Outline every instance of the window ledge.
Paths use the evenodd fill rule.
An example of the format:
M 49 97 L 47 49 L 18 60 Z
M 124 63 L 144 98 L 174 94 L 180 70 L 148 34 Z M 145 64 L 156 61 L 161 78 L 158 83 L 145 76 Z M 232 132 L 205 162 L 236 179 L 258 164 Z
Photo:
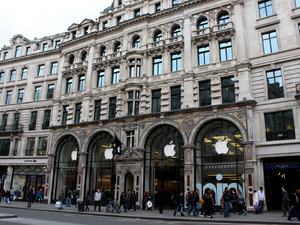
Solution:
M 287 139 L 285 140 L 270 141 L 260 142 L 256 142 L 255 146 L 258 147 L 278 145 L 294 144 L 300 144 L 300 140 L 298 139 Z
M 257 29 L 258 30 L 263 28 L 272 26 L 276 25 L 280 23 L 280 20 L 273 20 L 275 21 L 270 21 L 259 25 L 254 27 Z

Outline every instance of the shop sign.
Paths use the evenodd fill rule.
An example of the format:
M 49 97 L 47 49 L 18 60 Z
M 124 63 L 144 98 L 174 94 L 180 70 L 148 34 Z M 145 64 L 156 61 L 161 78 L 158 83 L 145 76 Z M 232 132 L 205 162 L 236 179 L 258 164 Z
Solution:
M 265 169 L 291 169 L 300 168 L 299 165 L 300 164 L 275 164 L 273 165 L 265 165 Z

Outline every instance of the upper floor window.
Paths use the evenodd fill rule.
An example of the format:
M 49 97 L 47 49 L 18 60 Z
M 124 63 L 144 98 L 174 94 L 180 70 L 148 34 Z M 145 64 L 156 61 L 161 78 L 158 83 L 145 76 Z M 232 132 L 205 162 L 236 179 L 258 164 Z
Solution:
M 134 37 L 132 43 L 132 47 L 135 48 L 140 47 L 140 38 L 141 37 L 138 36 Z
M 129 72 L 129 77 L 140 77 L 141 73 L 141 59 L 130 59 L 129 62 L 129 68 L 130 74 Z
M 31 111 L 31 117 L 29 126 L 29 130 L 35 130 L 36 126 L 37 116 L 37 111 L 33 111 L 32 113 Z
M 0 131 L 5 131 L 6 130 L 7 122 L 8 114 L 3 114 L 2 116 L 2 120 L 1 124 Z
M 266 139 L 267 141 L 282 140 L 291 139 L 295 139 L 295 131 L 292 110 L 288 110 L 286 111 L 282 111 L 269 113 L 265 113 L 265 119 Z
M 20 117 L 20 113 L 15 113 L 14 116 L 13 126 L 13 130 L 19 130 L 19 125 Z
M 123 0 L 119 0 L 118 3 L 118 5 L 122 5 L 123 4 Z
M 122 43 L 118 42 L 114 45 L 114 50 L 115 54 L 116 52 L 120 52 L 121 50 L 121 44 Z
M 177 6 L 179 4 L 178 1 L 179 0 L 172 0 L 172 6 Z
M 226 77 L 221 79 L 222 91 L 222 102 L 224 103 L 228 103 L 235 102 L 235 92 L 234 81 L 234 77 Z
M 74 31 L 72 33 L 72 39 L 75 39 L 76 37 L 76 33 L 78 32 Z
M 85 26 L 83 29 L 84 36 L 85 35 L 87 35 L 88 34 L 89 26 Z
M 161 3 L 159 2 L 160 3 L 156 3 L 155 6 L 155 12 L 157 12 L 161 11 Z
M 106 47 L 104 45 L 102 48 L 101 46 L 100 52 L 100 56 L 105 56 L 107 53 Z
M 15 53 L 15 57 L 19 57 L 21 52 L 21 46 L 16 46 Z
M 45 65 L 39 65 L 38 74 L 38 76 L 44 76 L 44 73 Z
M 48 99 L 52 99 L 54 94 L 54 89 L 55 85 L 54 84 L 50 84 L 49 86 L 48 84 L 47 98 Z
M 171 70 L 172 72 L 181 70 L 181 52 L 177 53 L 175 53 L 171 54 Z
M 87 59 L 87 53 L 88 52 L 84 51 L 81 56 L 81 61 L 86 61 Z
M 172 30 L 172 37 L 176 37 L 181 35 L 181 30 L 179 25 L 177 25 L 173 27 Z
M 10 104 L 11 102 L 12 95 L 12 91 L 7 91 L 6 99 L 5 104 Z
M 24 94 L 24 89 L 19 89 L 18 92 L 17 103 L 22 103 Z
M 134 147 L 134 130 L 130 131 L 126 131 L 126 146 L 129 147 Z
M 300 0 L 295 0 L 295 5 L 296 7 L 300 7 Z
M 23 68 L 22 71 L 21 79 L 27 79 L 28 68 Z
M 179 86 L 175 86 L 177 87 L 171 87 L 171 110 L 179 110 L 181 107 L 181 87 Z
M 117 16 L 116 19 L 116 23 L 117 25 L 121 23 L 121 16 Z
M 51 74 L 57 74 L 58 63 L 56 62 L 52 62 L 51 67 Z
M 161 91 L 160 89 L 158 90 L 152 90 L 152 113 L 156 113 L 161 111 Z
M 229 18 L 229 14 L 226 12 L 221 13 L 218 17 L 218 24 L 225 24 L 229 22 L 230 21 Z
M 42 127 L 42 129 L 49 129 L 50 122 L 50 118 L 51 110 L 45 110 L 44 113 L 44 117 Z
M 85 82 L 85 75 L 80 75 L 78 81 L 79 79 L 78 84 L 78 91 L 80 91 L 84 90 Z
M 267 1 L 262 1 L 258 3 L 260 18 L 262 18 L 273 15 L 272 0 L 265 0 Z
M 34 97 L 34 101 L 36 101 L 40 100 L 41 92 L 41 86 L 36 86 L 38 87 L 35 87 Z
M 81 103 L 77 103 L 75 106 L 75 109 L 74 122 L 76 124 L 80 122 L 80 118 L 81 108 Z
M 65 93 L 71 93 L 72 91 L 72 78 L 67 78 L 66 81 L 66 89 Z
M 120 69 L 119 67 L 114 67 L 116 68 L 112 68 L 112 84 L 116 84 L 119 83 Z
M 55 41 L 55 49 L 58 49 L 59 48 L 59 44 L 62 42 L 60 40 L 56 40 L 58 41 Z
M 116 117 L 116 109 L 117 105 L 116 104 L 116 97 L 113 97 L 109 99 L 109 119 L 112 119 Z
M 155 32 L 154 37 L 154 42 L 158 42 L 158 41 L 162 40 L 162 32 L 163 31 L 159 30 Z
M 162 74 L 162 56 L 158 56 L 158 57 L 153 58 L 153 75 L 157 75 Z
M 67 105 L 65 106 L 63 106 L 62 117 L 62 125 L 66 125 L 67 121 L 68 112 L 69 110 L 69 106 Z
M 199 19 L 197 24 L 197 28 L 198 30 L 202 30 L 208 27 L 208 21 L 206 17 L 202 17 L 204 18 Z
M 28 137 L 27 140 L 27 145 L 25 153 L 26 156 L 33 156 L 34 152 L 35 142 L 35 137 Z
M 139 17 L 140 15 L 140 9 L 136 9 L 135 11 L 134 9 L 134 17 Z
M 10 81 L 15 81 L 16 75 L 16 70 L 12 70 L 10 76 Z
M 47 142 L 48 138 L 46 137 L 39 137 L 38 147 L 37 151 L 37 155 L 46 155 L 47 149 Z
M 3 56 L 3 60 L 6 60 L 8 57 L 8 52 L 4 52 Z
M 206 81 L 203 81 L 199 82 L 199 106 L 206 106 L 211 105 L 211 84 L 210 80 Z
M 31 54 L 31 47 L 26 47 L 26 55 L 27 55 Z
M 104 21 L 102 26 L 103 30 L 108 28 L 108 22 L 106 21 Z
M 139 113 L 139 109 L 140 99 L 139 101 L 140 96 L 140 92 L 138 91 L 130 91 L 128 92 L 128 96 L 127 105 L 128 111 L 127 115 L 138 115 Z
M 225 42 L 221 42 L 219 43 L 220 55 L 220 61 L 223 61 L 232 60 L 233 56 L 232 55 L 232 45 L 231 41 L 227 41 Z
M 5 73 L 3 72 L 1 72 L 0 75 L 0 83 L 3 83 L 4 81 L 4 77 Z
M 70 65 L 74 64 L 75 57 L 73 56 L 75 55 L 71 55 L 69 58 L 69 63 Z
M 105 71 L 103 70 L 99 71 L 98 72 L 97 83 L 97 87 L 103 87 L 104 85 Z
M 266 76 L 267 74 L 268 92 L 268 98 L 271 99 L 279 98 L 284 97 L 283 83 L 282 78 L 282 74 L 280 69 L 277 70 L 267 71 Z
M 277 36 L 275 31 L 273 31 L 268 33 L 262 34 L 263 43 L 264 53 L 264 54 L 268 54 L 276 52 L 278 52 L 278 49 Z
M 47 51 L 48 49 L 48 44 L 47 43 L 43 43 L 42 47 L 42 51 Z
M 201 66 L 206 65 L 210 63 L 210 56 L 209 45 L 204 46 L 198 47 L 198 65 Z
M 101 100 L 95 100 L 94 105 L 94 121 L 99 121 L 100 119 L 101 105 Z
M 9 156 L 11 141 L 11 139 L 0 139 L 0 156 Z
M 19 139 L 17 138 L 15 138 L 14 141 L 15 141 L 14 146 L 13 152 L 13 156 L 17 156 L 19 143 Z

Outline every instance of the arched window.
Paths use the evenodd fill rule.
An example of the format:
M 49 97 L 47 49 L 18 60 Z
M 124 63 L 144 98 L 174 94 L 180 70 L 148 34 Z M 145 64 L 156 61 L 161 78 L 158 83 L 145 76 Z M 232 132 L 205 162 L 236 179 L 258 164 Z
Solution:
M 102 48 L 101 46 L 100 52 L 100 56 L 105 56 L 107 53 L 106 47 L 104 45 Z
M 84 51 L 81 56 L 81 61 L 86 61 L 87 59 L 87 53 L 88 52 Z
M 154 37 L 154 42 L 158 42 L 158 41 L 162 40 L 162 32 L 163 31 L 159 30 L 155 32 Z
M 75 59 L 74 55 L 71 55 L 69 58 L 69 64 L 71 64 L 69 65 L 74 64 L 74 57 Z
M 115 52 L 120 52 L 121 50 L 121 43 L 119 42 L 117 42 L 114 47 L 114 52 L 117 53 Z
M 140 47 L 140 38 L 141 37 L 138 36 L 134 37 L 132 43 L 132 47 L 135 48 Z
M 181 30 L 179 25 L 177 25 L 173 27 L 172 32 L 172 37 L 176 37 L 181 35 Z
M 227 12 L 225 12 L 221 13 L 218 17 L 218 24 L 224 24 L 229 22 L 229 16 Z
M 199 20 L 197 24 L 197 29 L 200 30 L 204 29 L 208 27 L 208 22 L 207 18 L 203 18 L 199 19 Z

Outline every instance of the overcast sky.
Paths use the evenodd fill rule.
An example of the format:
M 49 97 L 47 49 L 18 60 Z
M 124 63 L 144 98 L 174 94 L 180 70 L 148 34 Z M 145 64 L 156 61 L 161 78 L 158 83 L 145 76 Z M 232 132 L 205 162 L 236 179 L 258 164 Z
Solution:
M 0 7 L 0 50 L 5 45 L 10 45 L 9 41 L 15 34 L 21 34 L 32 41 L 35 37 L 40 38 L 67 31 L 68 27 L 72 25 L 72 23 L 81 23 L 86 18 L 95 20 L 106 7 L 110 6 L 113 0 L 53 0 L 49 1 L 33 0 L 1 0 Z

